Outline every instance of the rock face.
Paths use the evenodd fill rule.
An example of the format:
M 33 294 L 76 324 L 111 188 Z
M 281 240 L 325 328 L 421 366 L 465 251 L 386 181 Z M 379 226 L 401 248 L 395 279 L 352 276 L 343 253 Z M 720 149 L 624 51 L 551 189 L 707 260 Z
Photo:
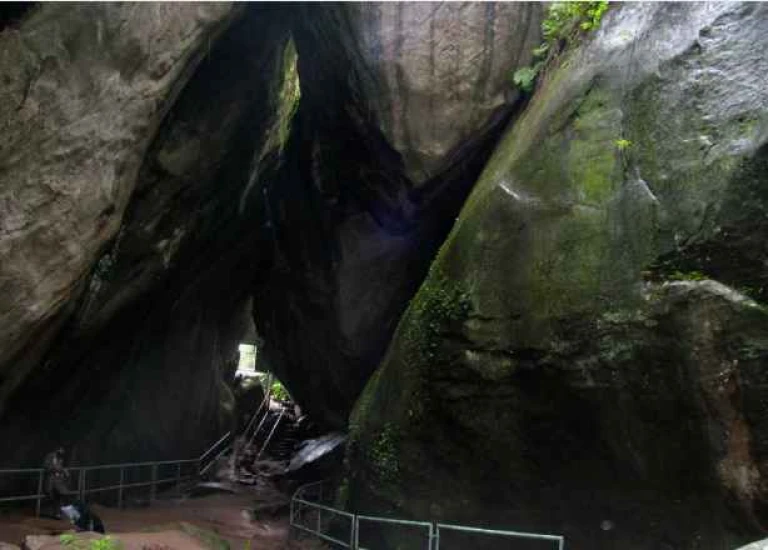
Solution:
M 161 122 L 163 112 L 154 112 L 156 128 L 145 127 L 136 113 L 125 123 L 117 112 L 100 130 L 114 124 L 121 130 L 142 124 L 147 138 L 138 151 L 132 142 L 97 142 L 107 156 L 135 155 L 137 166 L 125 177 L 126 202 L 113 213 L 115 229 L 105 230 L 90 258 L 82 257 L 84 273 L 58 271 L 57 276 L 75 278 L 79 288 L 61 297 L 61 323 L 51 326 L 49 340 L 37 339 L 26 361 L 32 372 L 19 372 L 19 362 L 10 364 L 15 389 L 0 420 L 0 436 L 8 445 L 7 464 L 34 464 L 56 441 L 68 447 L 73 462 L 195 456 L 232 426 L 233 397 L 226 380 L 233 375 L 232 359 L 248 326 L 250 284 L 260 261 L 260 205 L 241 199 L 251 180 L 252 161 L 261 150 L 272 150 L 268 141 L 278 113 L 286 58 L 290 57 L 287 22 L 279 9 L 250 9 L 214 43 L 211 31 L 190 42 L 192 31 L 185 31 L 186 56 L 205 54 L 193 75 L 179 75 L 175 86 L 185 85 L 177 97 L 164 98 L 174 106 Z M 77 217 L 71 208 L 80 207 L 83 227 L 100 184 L 79 181 L 73 169 L 49 166 L 52 174 L 61 169 L 82 187 L 82 202 L 54 199 L 48 208 L 61 208 L 67 224 Z M 161 17 L 168 26 L 174 19 L 150 11 L 158 8 L 133 6 L 133 15 L 107 11 L 107 28 L 120 29 L 120 16 L 144 25 L 146 17 Z M 41 255 L 40 243 L 31 236 L 26 256 L 19 240 L 18 254 L 32 270 L 40 261 L 60 258 Z M 202 23 L 207 10 L 221 10 L 217 30 L 231 19 L 230 9 L 199 6 L 187 16 Z M 32 203 L 21 203 L 31 216 L 41 216 L 36 225 L 64 230 L 49 211 L 34 212 Z M 70 229 L 55 254 L 85 243 Z M 62 143 L 68 140 L 70 126 L 51 127 L 50 132 Z M 141 90 L 124 89 L 129 105 L 144 98 Z M 84 21 L 98 21 L 100 6 L 92 13 L 76 11 Z M 101 154 L 88 135 L 83 138 L 90 154 Z M 83 62 L 83 78 L 99 67 Z M 3 269 L 13 270 L 19 266 L 4 258 Z M 123 28 L 109 43 L 121 44 Z M 76 159 L 62 156 L 59 161 L 76 164 Z M 121 56 L 136 54 L 116 47 Z M 8 169 L 9 180 L 20 169 Z M 35 20 L 23 23 L 21 33 Z
M 260 278 L 255 288 L 254 317 L 266 345 L 263 355 L 310 414 L 330 427 L 345 427 L 351 406 L 382 356 L 399 317 L 416 289 L 513 110 L 514 95 L 506 83 L 510 102 L 504 102 L 504 85 L 513 69 L 530 61 L 529 44 L 538 33 L 539 6 L 535 4 L 506 5 L 459 3 L 432 8 L 376 4 L 308 5 L 299 9 L 294 29 L 301 85 L 301 101 L 281 165 L 273 181 L 264 187 L 273 239 L 274 266 Z M 399 75 L 400 88 L 390 87 L 393 72 Z M 401 26 L 389 24 L 393 19 L 402 18 Z M 403 132 L 413 134 L 403 142 Z M 407 129 L 398 125 L 409 119 Z M 450 70 L 458 62 L 462 69 Z
M 745 295 L 762 301 L 765 292 L 768 93 L 759 83 L 766 70 L 768 8 L 754 4 L 626 4 L 609 12 L 596 36 L 550 70 L 524 113 L 498 146 L 429 274 L 400 323 L 386 358 L 355 407 L 349 451 L 352 507 L 454 521 L 488 522 L 513 528 L 566 534 L 569 549 L 640 548 L 710 549 L 736 547 L 766 528 L 765 373 L 768 359 L 768 318 L 765 308 Z
M 465 145 L 501 111 L 515 100 L 517 92 L 509 86 L 510 75 L 518 68 L 530 63 L 531 52 L 539 40 L 540 5 L 533 3 L 493 3 L 460 2 L 440 4 L 418 3 L 387 3 L 353 4 L 349 6 L 353 23 L 353 35 L 369 77 L 365 95 L 381 124 L 381 129 L 390 144 L 402 155 L 408 177 L 418 185 L 439 174 L 456 160 L 456 149 Z
M 35 462 L 55 440 L 71 448 L 74 461 L 190 456 L 229 427 L 233 403 L 227 381 L 236 345 L 247 324 L 245 307 L 253 293 L 256 323 L 267 345 L 262 355 L 319 423 L 343 427 L 356 397 L 381 358 L 396 324 L 515 108 L 515 93 L 504 84 L 515 67 L 529 62 L 529 47 L 538 33 L 539 5 L 479 7 L 467 2 L 425 14 L 430 33 L 411 23 L 392 29 L 385 20 L 394 14 L 386 5 L 218 6 L 39 6 L 4 31 L 1 69 L 7 73 L 3 119 L 0 249 L 0 437 L 12 444 L 8 464 Z M 427 103 L 441 124 L 423 135 L 384 122 L 386 113 Z M 374 30 L 378 41 L 418 48 L 420 55 L 395 57 L 359 41 Z M 394 65 L 406 68 L 399 91 L 388 88 Z M 425 69 L 440 83 L 427 98 Z M 406 143 L 399 137 L 403 130 L 415 135 Z
M 107 243 L 117 234 L 123 213 L 129 203 L 143 155 L 175 94 L 204 52 L 203 46 L 219 32 L 233 12 L 230 3 L 189 5 L 48 5 L 31 13 L 18 30 L 6 29 L 0 37 L 0 72 L 3 83 L 0 93 L 2 127 L 0 141 L 0 278 L 0 412 L 8 396 L 35 365 L 85 286 L 91 267 Z

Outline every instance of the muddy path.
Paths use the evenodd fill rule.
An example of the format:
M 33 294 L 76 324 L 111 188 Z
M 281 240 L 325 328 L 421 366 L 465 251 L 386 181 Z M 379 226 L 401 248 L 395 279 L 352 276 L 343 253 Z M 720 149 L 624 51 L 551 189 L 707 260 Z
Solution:
M 91 508 L 103 520 L 108 534 L 132 533 L 149 530 L 157 531 L 182 521 L 213 532 L 230 544 L 231 550 L 319 549 L 324 546 L 308 541 L 289 541 L 289 522 L 287 509 L 274 515 L 253 513 L 255 503 L 268 504 L 271 499 L 285 499 L 284 494 L 244 491 L 237 494 L 216 494 L 191 498 L 167 499 L 158 500 L 150 507 L 118 509 L 93 504 Z M 27 535 L 42 534 L 55 535 L 69 531 L 71 527 L 68 522 L 44 518 L 36 518 L 30 514 L 14 511 L 4 513 L 0 518 L 0 541 L 20 545 Z

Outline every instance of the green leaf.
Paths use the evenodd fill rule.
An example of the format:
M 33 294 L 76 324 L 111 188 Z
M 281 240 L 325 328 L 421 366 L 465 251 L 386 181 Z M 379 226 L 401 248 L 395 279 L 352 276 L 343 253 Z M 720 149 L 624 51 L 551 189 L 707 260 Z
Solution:
M 545 43 L 538 47 L 533 50 L 533 53 L 534 57 L 539 58 L 545 56 L 549 49 L 549 44 Z
M 529 93 L 533 88 L 534 83 L 538 73 L 538 69 L 534 67 L 523 67 L 514 72 L 513 79 L 514 84 L 522 90 Z

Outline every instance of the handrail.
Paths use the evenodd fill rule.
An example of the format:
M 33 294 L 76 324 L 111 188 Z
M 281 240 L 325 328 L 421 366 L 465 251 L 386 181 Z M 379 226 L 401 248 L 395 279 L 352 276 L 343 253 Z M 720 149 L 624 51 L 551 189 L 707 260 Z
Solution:
M 225 440 L 230 437 L 232 432 L 230 430 L 225 434 L 205 451 L 196 461 L 202 462 L 210 454 Z
M 290 527 L 352 550 L 365 550 L 360 544 L 360 521 L 415 527 L 427 528 L 427 550 L 440 550 L 440 530 L 458 531 L 476 535 L 484 535 L 523 538 L 557 543 L 558 550 L 564 550 L 565 538 L 561 535 L 557 535 L 496 529 L 491 529 L 446 523 L 410 520 L 354 514 L 302 498 L 307 491 L 314 486 L 323 484 L 326 480 L 303 485 L 294 492 L 291 502 L 289 523 Z M 350 519 L 349 543 L 332 537 L 323 532 L 321 517 L 323 511 Z M 299 514 L 304 508 L 317 511 L 317 521 L 315 526 L 302 523 Z
M 202 464 L 200 465 L 199 474 L 201 476 L 205 474 L 210 468 L 212 466 L 217 462 L 219 458 L 225 454 L 226 452 L 230 450 L 231 446 L 226 446 L 211 460 L 208 463 L 205 467 L 202 467 Z
M 168 460 L 164 461 L 150 461 L 146 462 L 124 463 L 86 466 L 68 466 L 65 468 L 67 471 L 102 470 L 108 469 L 142 467 L 157 465 L 165 465 L 183 463 L 194 463 L 200 460 L 196 458 L 194 459 Z M 15 469 L 0 469 L 0 475 L 5 474 L 38 473 L 45 472 L 45 468 L 17 468 Z
M 271 398 L 271 380 L 272 376 L 270 372 L 267 375 L 267 385 L 264 397 L 257 410 L 254 414 L 243 432 L 243 437 L 247 437 L 248 432 L 252 426 L 262 409 L 266 404 L 266 410 L 269 411 L 269 405 Z
M 270 442 L 277 428 L 285 413 L 286 408 L 283 408 L 280 413 L 263 445 L 261 447 L 254 461 L 258 461 L 263 452 L 266 448 Z
M 230 436 L 232 432 L 228 432 L 198 458 L 174 460 L 152 461 L 112 464 L 71 466 L 65 469 L 69 472 L 77 472 L 77 488 L 70 493 L 78 495 L 81 500 L 89 494 L 114 490 L 118 491 L 118 506 L 122 507 L 124 489 L 136 487 L 151 487 L 150 500 L 154 499 L 158 485 L 175 482 L 178 487 L 182 482 L 194 479 L 200 475 L 200 464 L 211 451 L 215 449 Z M 43 489 L 43 485 L 46 472 L 45 468 L 8 468 L 0 470 L 0 476 L 7 475 L 33 474 L 37 475 L 37 489 L 34 494 L 0 497 L 0 502 L 19 502 L 31 500 L 36 500 L 36 516 L 40 515 L 42 501 L 46 496 Z M 115 470 L 119 470 L 120 476 L 118 485 L 87 488 L 87 473 L 98 471 Z M 145 481 L 126 483 L 125 476 L 125 469 L 138 468 L 151 467 L 151 480 Z M 158 479 L 158 467 L 176 465 L 176 476 Z M 198 464 L 195 474 L 182 476 L 182 467 L 186 464 Z
M 269 407 L 266 407 L 263 415 L 260 421 L 255 430 L 251 436 L 248 442 L 248 446 L 252 445 L 254 440 L 269 416 L 271 411 L 270 411 Z
M 260 403 L 259 406 L 251 418 L 243 431 L 243 437 L 247 437 L 247 435 L 254 423 L 256 419 L 259 415 L 267 400 L 267 396 L 266 394 Z
M 565 540 L 563 536 L 526 532 L 481 528 L 461 525 L 438 523 L 436 525 L 436 539 L 435 550 L 439 550 L 440 534 L 440 529 L 479 534 L 520 538 L 549 541 L 558 543 L 558 550 L 564 550 L 564 544 Z

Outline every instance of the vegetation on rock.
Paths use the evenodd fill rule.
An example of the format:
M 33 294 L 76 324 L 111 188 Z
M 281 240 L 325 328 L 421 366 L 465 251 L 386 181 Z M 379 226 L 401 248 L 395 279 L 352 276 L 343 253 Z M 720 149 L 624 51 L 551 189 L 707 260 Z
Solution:
M 532 66 L 519 68 L 512 76 L 513 83 L 524 92 L 532 91 L 537 77 L 557 55 L 579 40 L 586 33 L 596 30 L 600 25 L 602 18 L 608 7 L 608 1 L 576 1 L 574 2 L 554 2 L 549 6 L 547 16 L 542 23 L 542 31 L 544 42 L 538 47 L 533 50 L 534 57 L 540 60 Z
M 102 538 L 89 540 L 81 540 L 72 534 L 69 533 L 60 535 L 59 540 L 62 546 L 76 550 L 121 550 L 123 547 L 122 543 L 108 536 Z
M 290 399 L 290 395 L 286 389 L 283 385 L 278 379 L 272 382 L 270 389 L 272 397 L 278 400 L 284 401 Z

